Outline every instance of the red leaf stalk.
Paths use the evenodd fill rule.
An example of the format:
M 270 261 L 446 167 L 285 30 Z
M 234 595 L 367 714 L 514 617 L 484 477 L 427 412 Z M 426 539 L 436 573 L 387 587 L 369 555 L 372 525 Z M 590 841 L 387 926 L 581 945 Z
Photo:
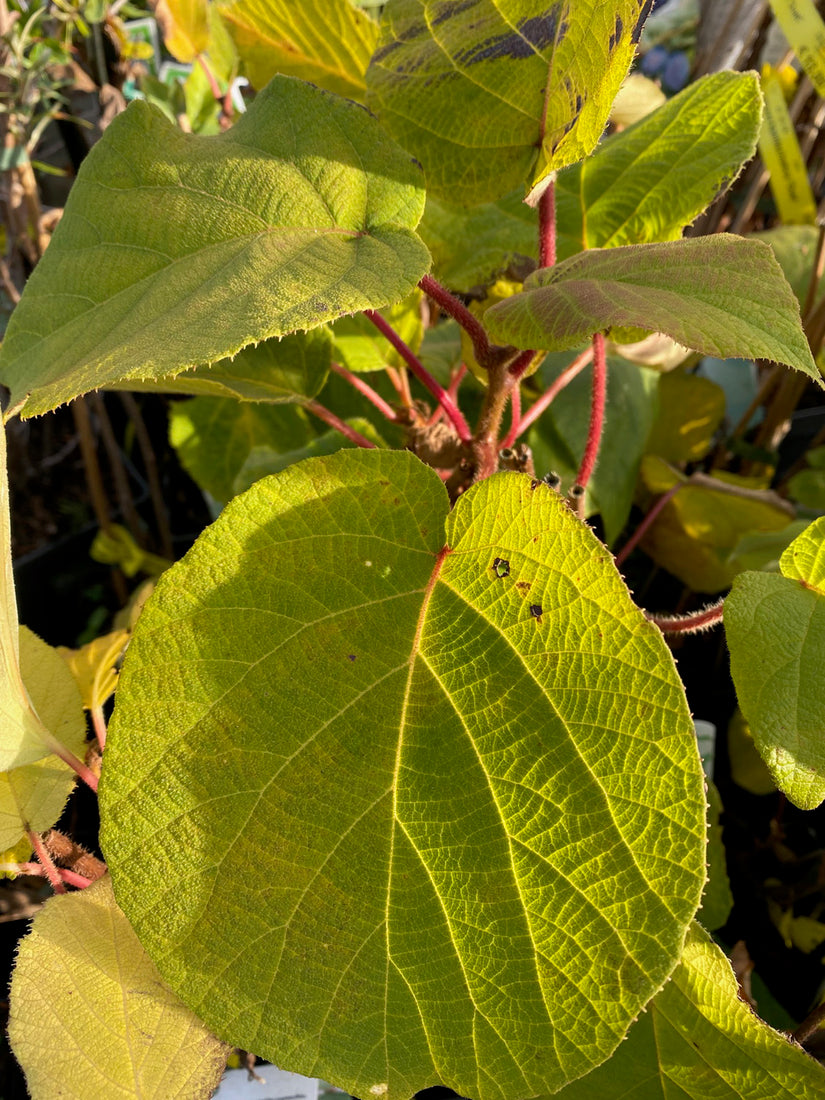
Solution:
M 596 464 L 602 435 L 606 398 L 607 368 L 604 335 L 598 332 L 593 338 L 593 378 L 589 430 L 584 455 L 577 476 L 576 483 L 583 488 L 586 488 Z

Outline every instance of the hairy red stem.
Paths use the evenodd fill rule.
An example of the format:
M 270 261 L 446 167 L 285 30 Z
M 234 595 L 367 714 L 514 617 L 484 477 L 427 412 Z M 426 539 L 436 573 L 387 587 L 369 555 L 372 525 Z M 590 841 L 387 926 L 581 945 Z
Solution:
M 586 488 L 596 464 L 602 435 L 606 396 L 607 370 L 604 334 L 598 333 L 593 336 L 593 379 L 589 430 L 584 454 L 576 479 L 576 485 Z
M 532 363 L 534 358 L 537 354 L 535 350 L 530 349 L 522 352 L 515 358 L 508 368 L 508 372 L 518 381 L 522 378 Z
M 367 449 L 376 448 L 375 444 L 316 401 L 312 400 L 305 403 L 303 407 L 309 412 L 325 422 L 358 446 Z
M 500 449 L 507 449 L 512 447 L 519 433 L 521 417 L 521 391 L 517 382 L 512 388 L 511 397 L 511 423 L 510 428 L 500 445 Z
M 385 337 L 397 350 L 409 367 L 412 372 L 436 399 L 444 410 L 445 414 L 453 424 L 460 439 L 467 444 L 471 441 L 472 434 L 463 415 L 447 391 L 427 370 L 405 342 L 379 313 L 368 309 L 365 314 Z
M 710 628 L 722 620 L 724 600 L 719 600 L 716 604 L 710 605 L 695 613 L 683 616 L 662 616 L 651 613 L 645 612 L 646 618 L 657 626 L 664 633 L 696 633 Z
M 91 770 L 60 742 L 51 735 L 48 731 L 44 731 L 42 735 L 44 741 L 51 753 L 57 756 L 72 768 L 81 779 L 96 793 L 98 788 L 98 778 Z
M 426 275 L 419 281 L 419 287 L 467 332 L 473 345 L 476 359 L 480 365 L 486 366 L 490 356 L 491 347 L 485 330 L 482 324 L 462 302 L 430 275 Z
M 394 422 L 398 421 L 398 415 L 385 399 L 360 377 L 336 362 L 332 362 L 330 366 L 332 370 L 344 379 L 364 396 L 389 420 Z
M 206 60 L 202 54 L 197 54 L 197 61 L 201 67 L 207 78 L 213 97 L 219 102 L 223 100 L 224 94 L 221 90 L 215 76 Z
M 539 218 L 539 259 L 540 267 L 548 267 L 556 264 L 556 219 L 555 180 L 552 180 L 542 194 L 538 204 Z
M 679 482 L 664 493 L 654 504 L 647 513 L 637 528 L 621 549 L 615 556 L 616 565 L 620 567 L 639 543 L 662 510 L 685 482 Z
M 40 835 L 32 829 L 28 829 L 27 833 L 33 849 L 42 867 L 42 873 L 49 881 L 55 893 L 66 893 L 65 887 L 61 878 L 59 872 Z
M 523 434 L 547 408 L 555 398 L 591 361 L 593 357 L 593 350 L 591 346 L 574 359 L 554 381 L 544 394 L 535 402 L 525 414 L 519 425 L 518 435 Z
M 55 870 L 63 882 L 81 889 L 88 887 L 94 880 L 68 869 L 55 866 Z M 17 865 L 17 873 L 22 874 L 47 877 L 44 866 L 38 863 L 22 863 Z M 11 865 L 3 865 L 4 870 Z

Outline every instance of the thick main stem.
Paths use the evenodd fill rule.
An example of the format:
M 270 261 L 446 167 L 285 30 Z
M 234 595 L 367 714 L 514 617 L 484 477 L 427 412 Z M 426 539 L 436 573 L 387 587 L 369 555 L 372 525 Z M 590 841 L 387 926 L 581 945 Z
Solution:
M 513 387 L 517 384 L 505 365 L 500 365 L 489 370 L 488 386 L 473 442 L 474 480 L 483 480 L 495 472 L 498 466 L 498 443 L 502 417 Z
M 593 338 L 593 378 L 589 427 L 585 450 L 576 480 L 577 485 L 586 488 L 596 464 L 602 435 L 606 396 L 607 372 L 605 342 L 603 333 L 596 333 Z

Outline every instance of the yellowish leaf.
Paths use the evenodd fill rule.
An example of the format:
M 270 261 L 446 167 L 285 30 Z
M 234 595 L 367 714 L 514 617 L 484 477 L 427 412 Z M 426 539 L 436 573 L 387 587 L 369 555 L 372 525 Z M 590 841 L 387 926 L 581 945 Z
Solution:
M 129 637 L 128 630 L 118 630 L 97 638 L 77 650 L 61 647 L 57 650 L 66 662 L 80 690 L 84 707 L 90 710 L 103 705 L 114 692 L 117 680 L 116 665 L 123 653 Z

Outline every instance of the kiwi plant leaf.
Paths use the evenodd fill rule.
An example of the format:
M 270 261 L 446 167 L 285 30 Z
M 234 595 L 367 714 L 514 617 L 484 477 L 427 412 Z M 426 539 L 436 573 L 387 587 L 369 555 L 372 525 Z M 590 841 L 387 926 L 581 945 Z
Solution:
M 607 409 L 598 462 L 588 485 L 585 506 L 586 515 L 601 514 L 607 544 L 611 545 L 621 532 L 630 513 L 646 439 L 656 419 L 659 377 L 656 373 L 614 356 L 609 356 Z M 566 386 L 530 430 L 528 439 L 534 458 L 537 475 L 543 476 L 552 470 L 562 477 L 565 490 L 573 485 L 586 444 L 590 414 L 592 381 L 590 369 L 586 369 Z M 548 387 L 568 364 L 570 355 L 549 355 L 540 369 L 541 384 Z
M 611 1060 L 580 1081 L 556 1094 L 558 1100 L 707 1100 L 711 1097 L 729 1100 L 817 1100 L 825 1091 L 825 1068 L 784 1036 L 767 1025 L 739 998 L 736 979 L 727 958 L 697 923 L 688 932 L 684 954 L 670 981 L 653 1000 Z
M 680 369 L 662 373 L 659 384 L 659 410 L 646 443 L 646 451 L 673 463 L 692 462 L 700 460 L 711 450 L 716 432 L 725 416 L 726 401 L 724 390 L 711 380 Z
M 534 268 L 537 257 L 538 222 L 536 212 L 523 202 L 523 191 L 519 189 L 496 201 L 465 208 L 428 195 L 419 233 L 433 256 L 433 274 L 446 285 L 464 294 L 477 287 L 487 285 L 511 267 L 525 266 L 522 277 Z
M 711 356 L 765 358 L 790 366 L 823 383 L 800 324 L 798 304 L 768 245 L 726 234 L 677 241 L 587 250 L 551 268 L 539 269 L 525 280 L 525 292 L 493 306 L 485 316 L 493 338 L 523 348 L 565 350 L 615 326 L 660 331 L 686 346 Z
M 698 80 L 639 123 L 603 142 L 589 159 L 560 171 L 556 181 L 558 259 L 565 259 L 587 248 L 675 240 L 722 188 L 731 183 L 755 150 L 761 115 L 761 99 L 756 75 L 722 72 Z M 491 282 L 497 274 L 537 260 L 537 220 L 535 212 L 523 202 L 523 190 L 516 190 L 495 201 L 466 209 L 429 195 L 419 232 L 433 255 L 433 273 L 444 283 L 462 293 Z
M 647 454 L 642 460 L 640 471 L 642 485 L 656 497 L 682 483 L 682 487 L 664 506 L 644 536 L 640 546 L 660 566 L 666 569 L 695 591 L 714 594 L 730 586 L 734 578 L 743 568 L 734 553 L 744 535 L 780 532 L 791 523 L 792 518 L 780 498 L 766 493 L 762 499 L 730 494 L 721 483 L 718 491 L 707 484 L 691 484 L 688 478 L 655 455 Z
M 0 774 L 33 762 L 49 754 L 44 742 L 46 730 L 34 707 L 21 673 L 18 617 L 11 554 L 11 536 L 6 436 L 4 428 L 0 433 L 0 565 L 2 585 L 0 592 L 0 724 Z
M 588 160 L 559 172 L 556 186 L 559 260 L 584 249 L 673 240 L 708 206 L 718 193 L 728 187 L 755 152 L 761 124 L 761 94 L 756 73 L 719 72 L 700 79 L 633 126 L 606 140 Z
M 380 40 L 367 72 L 368 103 L 389 129 L 425 166 L 428 190 L 450 202 L 469 205 L 496 200 L 522 184 L 539 190 L 550 173 L 588 156 L 602 136 L 612 103 L 632 61 L 650 0 L 579 0 L 575 5 L 563 0 L 521 0 L 516 5 L 497 0 L 389 0 L 382 15 Z
M 265 476 L 280 472 L 290 465 L 308 458 L 331 455 L 344 448 L 352 447 L 356 445 L 336 430 L 332 429 L 313 438 L 304 446 L 291 451 L 280 453 L 266 445 L 254 446 L 237 475 L 233 484 L 233 495 L 237 495 L 247 490 L 255 482 Z M 359 417 L 352 417 L 344 422 L 378 446 L 387 445 L 371 422 Z
M 805 302 L 813 274 L 814 264 L 816 260 L 819 230 L 816 225 L 780 225 L 764 231 L 752 234 L 750 238 L 760 240 L 770 245 L 779 264 L 789 284 L 801 304 Z M 816 295 L 817 302 L 825 291 L 825 273 L 819 279 Z
M 341 318 L 332 325 L 330 330 L 333 340 L 333 354 L 342 365 L 351 371 L 357 373 L 383 370 L 387 365 L 396 367 L 404 365 L 401 356 L 379 332 L 371 320 L 362 313 Z M 380 312 L 413 352 L 418 353 L 424 336 L 424 327 L 420 309 L 422 293 L 417 289 L 407 298 Z
M 47 743 L 37 740 L 37 759 L 0 772 L 0 852 L 15 845 L 30 828 L 41 833 L 56 823 L 75 784 L 76 774 L 66 763 L 50 753 Z M 34 709 L 51 735 L 82 761 L 85 755 L 87 729 L 80 692 L 69 669 L 60 654 L 23 626 L 19 638 L 20 668 Z M 4 727 L 4 739 L 9 731 Z
M 275 338 L 244 348 L 233 358 L 226 358 L 209 365 L 145 383 L 131 381 L 110 387 L 117 389 L 227 397 L 253 402 L 286 403 L 300 402 L 315 397 L 325 383 L 332 356 L 332 343 L 328 328 L 323 327 L 305 332 L 301 332 L 279 339 Z
M 780 574 L 748 572 L 737 577 L 725 602 L 724 621 L 731 661 L 731 671 L 741 709 L 757 747 L 778 786 L 795 805 L 803 809 L 815 809 L 825 798 L 825 748 L 822 735 L 825 724 L 825 698 L 821 689 L 822 656 L 825 651 L 825 517 L 820 517 L 790 544 L 780 559 Z
M 518 473 L 500 474 L 470 488 L 451 513 L 442 479 L 408 452 L 346 450 L 292 466 L 234 499 L 183 560 L 162 576 L 138 623 L 121 677 L 101 783 L 102 844 L 120 904 L 168 985 L 224 1039 L 298 1072 L 327 1079 L 356 1095 L 406 1100 L 418 1089 L 441 1082 L 476 1100 L 517 1100 L 560 1087 L 607 1057 L 676 964 L 705 879 L 705 800 L 693 728 L 675 666 L 660 634 L 633 604 L 607 550 L 547 486 Z
M 336 94 L 361 102 L 365 96 L 365 72 L 378 38 L 378 25 L 365 11 L 346 0 L 303 0 L 299 5 L 292 0 L 233 0 L 219 5 L 219 10 L 231 34 L 246 74 L 254 88 L 260 91 L 275 74 L 295 76 Z
M 0 355 L 0 377 L 12 390 L 12 410 L 24 404 L 24 415 L 44 412 L 89 390 L 126 379 L 156 379 L 236 354 L 241 348 L 268 338 L 318 326 L 345 313 L 384 306 L 408 295 L 429 265 L 428 252 L 414 232 L 425 204 L 421 171 L 363 108 L 293 78 L 276 77 L 230 130 L 207 138 L 181 133 L 153 108 L 139 100 L 117 117 L 83 164 L 54 237 L 15 310 Z
M 317 434 L 305 411 L 292 405 L 279 406 L 265 403 L 239 402 L 231 398 L 196 397 L 192 400 L 174 403 L 171 407 L 169 421 L 169 438 L 183 466 L 198 485 L 218 501 L 225 502 L 232 498 L 234 481 L 252 451 L 260 446 L 286 453 L 304 446 Z
M 34 918 L 32 929 L 21 943 L 10 994 L 9 1034 L 15 1055 L 24 1070 L 31 1100 L 50 1100 L 59 1094 L 78 1100 L 185 1100 L 210 1096 L 218 1084 L 231 1048 L 213 1036 L 164 984 L 115 901 L 108 875 L 79 892 L 51 898 Z
M 199 54 L 208 49 L 210 33 L 208 0 L 158 0 L 155 10 L 157 21 L 162 33 L 167 50 L 178 60 L 185 63 L 194 62 Z

